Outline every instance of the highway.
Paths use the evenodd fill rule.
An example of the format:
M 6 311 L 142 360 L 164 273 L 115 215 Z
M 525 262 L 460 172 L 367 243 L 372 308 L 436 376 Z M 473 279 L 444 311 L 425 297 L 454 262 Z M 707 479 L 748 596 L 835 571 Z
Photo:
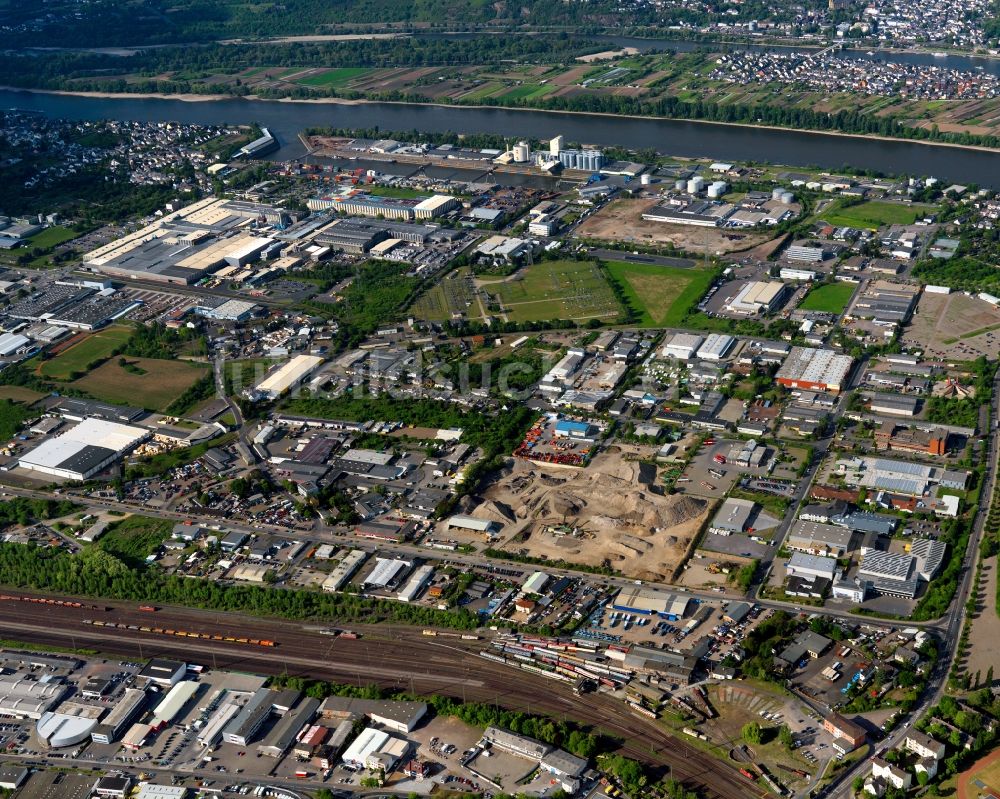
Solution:
M 0 601 L 0 626 L 9 637 L 31 644 L 93 649 L 130 658 L 173 657 L 195 661 L 214 668 L 302 676 L 338 682 L 379 685 L 424 694 L 437 694 L 575 721 L 620 741 L 619 752 L 669 772 L 708 799 L 729 799 L 764 796 L 764 792 L 747 782 L 737 771 L 675 737 L 654 722 L 631 712 L 625 703 L 600 694 L 575 697 L 569 684 L 525 672 L 477 656 L 476 652 L 487 644 L 453 637 L 429 637 L 413 627 L 383 625 L 354 627 L 363 635 L 354 641 L 318 633 L 316 625 L 167 606 L 155 613 L 139 611 L 137 605 L 121 602 L 99 602 L 110 610 L 76 609 L 14 601 Z M 170 636 L 83 624 L 88 619 L 134 625 L 270 639 L 279 644 L 275 649 Z

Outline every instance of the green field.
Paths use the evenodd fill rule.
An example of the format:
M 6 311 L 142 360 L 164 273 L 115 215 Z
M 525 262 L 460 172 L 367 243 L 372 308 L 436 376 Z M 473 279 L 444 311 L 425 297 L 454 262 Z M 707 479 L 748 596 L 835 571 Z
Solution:
M 641 314 L 640 324 L 644 326 L 679 326 L 689 309 L 695 305 L 711 284 L 714 273 L 709 270 L 693 268 L 689 269 L 618 261 L 607 262 L 607 268 L 612 277 L 621 285 L 632 307 Z
M 543 97 L 556 89 L 556 85 L 542 85 L 529 84 L 516 87 L 498 96 L 503 100 L 521 99 L 533 99 Z
M 386 186 L 372 184 L 364 186 L 363 190 L 368 193 L 375 196 L 386 197 L 400 199 L 410 199 L 425 198 L 429 196 L 426 190 L 419 190 L 406 187 Z
M 50 248 L 77 238 L 80 234 L 67 228 L 58 225 L 49 227 L 35 235 L 30 237 L 27 241 L 29 247 Z
M 851 283 L 837 282 L 819 286 L 811 290 L 798 307 L 803 310 L 840 314 L 845 309 L 853 294 L 856 287 Z
M 132 328 L 125 326 L 112 326 L 91 335 L 60 353 L 53 358 L 42 362 L 38 371 L 41 376 L 62 381 L 70 380 L 74 372 L 84 371 L 93 362 L 110 356 L 117 349 L 126 343 L 132 333 Z
M 606 319 L 620 316 L 622 309 L 598 265 L 588 261 L 557 260 L 539 262 L 521 269 L 505 280 L 486 284 L 484 288 L 494 302 L 498 301 L 509 320 L 519 322 L 561 319 L 585 321 L 593 318 Z
M 330 70 L 295 81 L 295 83 L 308 86 L 327 87 L 337 88 L 342 86 L 354 79 L 370 73 L 371 69 L 357 67 L 353 68 L 345 67 Z
M 109 403 L 136 406 L 155 411 L 163 411 L 201 377 L 205 374 L 207 366 L 181 360 L 166 360 L 129 357 L 128 362 L 146 374 L 138 374 L 127 371 L 119 365 L 117 359 L 110 360 L 69 384 L 96 398 Z
M 467 266 L 456 270 L 437 282 L 417 299 L 412 308 L 412 312 L 415 317 L 426 321 L 441 322 L 450 320 L 454 314 L 462 314 L 466 319 L 481 320 L 482 316 L 471 281 L 471 271 Z
M 128 517 L 111 525 L 105 534 L 98 539 L 94 546 L 117 557 L 134 568 L 144 565 L 146 557 L 155 552 L 164 541 L 170 536 L 173 525 L 172 521 L 136 515 Z
M 923 204 L 907 205 L 889 202 L 871 201 L 853 206 L 837 209 L 828 214 L 821 214 L 819 218 L 832 225 L 859 228 L 875 229 L 883 225 L 898 224 L 907 225 L 912 224 L 926 213 L 938 210 L 936 206 Z

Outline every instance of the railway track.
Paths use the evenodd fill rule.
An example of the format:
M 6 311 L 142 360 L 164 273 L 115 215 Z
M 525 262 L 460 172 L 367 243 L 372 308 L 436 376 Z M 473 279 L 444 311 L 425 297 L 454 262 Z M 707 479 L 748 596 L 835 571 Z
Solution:
M 60 605 L 28 601 L 0 601 L 0 634 L 6 638 L 47 646 L 89 648 L 128 657 L 172 656 L 202 662 L 217 669 L 250 670 L 266 674 L 288 674 L 353 684 L 376 683 L 383 687 L 495 704 L 517 711 L 540 713 L 589 725 L 595 731 L 620 741 L 619 753 L 647 763 L 698 790 L 705 799 L 743 799 L 767 795 L 731 768 L 680 740 L 657 723 L 633 713 L 625 704 L 604 696 L 588 696 L 585 702 L 573 695 L 571 687 L 476 656 L 482 642 L 423 636 L 421 629 L 390 625 L 356 627 L 364 633 L 359 639 L 335 638 L 293 622 L 182 608 L 163 608 L 155 614 L 155 625 L 167 630 L 213 630 L 212 638 L 175 637 L 141 630 L 152 625 L 152 614 L 122 603 L 108 602 L 101 618 L 115 626 L 84 625 L 97 613 L 89 602 L 75 608 L 71 599 Z M 217 635 L 274 641 L 277 647 L 239 646 L 213 638 Z

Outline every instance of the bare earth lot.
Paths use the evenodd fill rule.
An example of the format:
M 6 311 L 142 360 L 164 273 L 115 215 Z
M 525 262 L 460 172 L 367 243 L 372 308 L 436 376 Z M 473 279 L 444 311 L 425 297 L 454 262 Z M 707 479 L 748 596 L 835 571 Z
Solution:
M 915 313 L 903 336 L 903 344 L 922 348 L 928 355 L 950 359 L 973 359 L 981 355 L 995 360 L 1000 354 L 1000 310 L 978 298 L 959 293 L 944 295 L 924 292 L 921 296 Z
M 534 556 L 597 566 L 605 564 L 631 577 L 653 580 L 669 580 L 709 511 L 709 503 L 699 498 L 655 493 L 651 466 L 641 467 L 638 462 L 624 459 L 621 451 L 616 448 L 597 456 L 587 468 L 543 468 L 526 461 L 516 461 L 512 471 L 487 489 L 483 502 L 475 511 L 475 516 L 492 518 L 504 524 L 501 548 Z
M 972 625 L 970 639 L 970 648 L 964 664 L 964 671 L 975 679 L 978 671 L 981 680 L 985 680 L 989 669 L 1000 663 L 1000 619 L 995 606 L 997 594 L 997 576 L 998 558 L 994 556 L 984 561 L 981 583 L 976 603 L 976 611 Z
M 584 238 L 651 243 L 670 243 L 677 247 L 693 252 L 714 254 L 746 249 L 757 245 L 767 240 L 767 234 L 648 221 L 642 219 L 642 214 L 657 204 L 657 200 L 639 199 L 623 199 L 613 201 L 587 219 L 577 230 L 577 236 Z

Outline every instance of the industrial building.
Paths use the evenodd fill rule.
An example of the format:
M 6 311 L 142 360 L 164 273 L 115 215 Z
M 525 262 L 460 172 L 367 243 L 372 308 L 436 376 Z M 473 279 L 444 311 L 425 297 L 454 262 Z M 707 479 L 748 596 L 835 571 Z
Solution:
M 470 516 L 458 514 L 450 517 L 446 522 L 446 528 L 450 529 L 452 528 L 465 529 L 488 534 L 492 534 L 498 531 L 500 526 L 498 523 L 492 520 L 478 518 Z
M 181 680 L 186 674 L 187 666 L 184 662 L 168 660 L 154 657 L 138 674 L 139 678 L 144 678 L 162 687 L 171 687 Z
M 745 316 L 752 316 L 772 312 L 778 308 L 786 294 L 787 288 L 785 284 L 779 281 L 752 281 L 743 286 L 733 299 L 725 305 L 725 309 L 732 313 Z
M 193 698 L 200 688 L 200 684 L 192 680 L 182 680 L 175 683 L 154 709 L 152 725 L 154 729 L 159 729 L 171 723 L 180 713 L 183 709 Z
M 704 341 L 697 351 L 697 357 L 702 360 L 717 361 L 724 359 L 731 351 L 736 343 L 736 339 L 732 336 L 725 334 L 711 333 Z
M 97 743 L 110 744 L 118 740 L 122 735 L 132 724 L 144 708 L 146 701 L 146 692 L 140 689 L 127 688 L 124 692 L 111 711 L 91 733 L 92 740 Z
M 322 584 L 323 590 L 333 592 L 339 591 L 364 563 L 369 555 L 363 550 L 353 550 L 345 555 Z
M 48 439 L 19 459 L 19 466 L 26 469 L 48 475 L 72 480 L 83 481 L 105 469 L 139 444 L 152 436 L 152 432 L 146 429 L 93 418 L 89 418 L 57 437 Z
M 880 594 L 911 599 L 915 597 L 919 586 L 919 581 L 914 573 L 915 559 L 912 555 L 874 550 L 870 550 L 863 557 L 857 575 L 871 580 L 873 589 Z
M 271 399 L 276 399 L 311 375 L 324 361 L 323 357 L 301 354 L 296 356 L 266 377 L 254 387 L 253 394 Z
M 18 673 L 0 675 L 0 717 L 38 720 L 62 698 L 67 688 L 59 682 L 41 682 L 31 679 L 26 679 L 26 674 Z
M 672 336 L 667 344 L 664 345 L 661 351 L 662 357 L 672 357 L 681 360 L 691 360 L 704 341 L 703 337 L 695 334 L 685 333 L 677 333 Z
M 853 536 L 853 531 L 844 527 L 828 524 L 807 521 L 800 519 L 794 523 L 785 545 L 792 550 L 812 555 L 837 558 L 841 557 L 850 550 Z
M 750 500 L 735 498 L 727 498 L 713 519 L 710 530 L 715 533 L 723 535 L 737 534 L 745 532 L 750 526 L 750 522 L 756 511 L 756 503 Z
M 691 601 L 689 597 L 682 594 L 671 593 L 650 588 L 623 588 L 613 602 L 613 609 L 615 610 L 646 615 L 654 615 L 671 620 L 683 618 L 687 614 Z
M 853 360 L 850 356 L 839 354 L 832 350 L 802 347 L 796 346 L 791 351 L 776 374 L 776 382 L 788 388 L 837 393 L 842 390 L 853 365 Z
M 808 554 L 801 552 L 793 552 L 786 564 L 786 572 L 790 576 L 823 578 L 832 581 L 837 568 L 837 562 L 835 558 Z
M 222 733 L 222 741 L 244 747 L 248 745 L 272 712 L 272 701 L 274 692 L 266 688 L 260 688 L 252 694 L 246 703 L 235 717 L 227 724 Z

